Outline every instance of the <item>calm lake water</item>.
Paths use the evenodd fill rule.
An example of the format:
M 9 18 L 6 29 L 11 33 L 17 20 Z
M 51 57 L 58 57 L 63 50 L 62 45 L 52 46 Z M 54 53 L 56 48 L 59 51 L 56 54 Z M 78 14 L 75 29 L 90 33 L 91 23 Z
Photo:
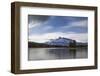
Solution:
M 74 59 L 87 58 L 88 56 L 88 52 L 87 48 L 78 48 L 74 49 L 64 48 L 29 48 L 28 55 L 28 60 L 49 60 L 62 59 Z

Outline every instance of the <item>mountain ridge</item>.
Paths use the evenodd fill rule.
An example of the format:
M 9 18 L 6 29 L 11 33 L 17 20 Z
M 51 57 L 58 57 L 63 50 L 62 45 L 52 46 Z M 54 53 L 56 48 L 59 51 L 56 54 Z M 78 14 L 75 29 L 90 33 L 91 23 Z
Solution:
M 50 39 L 49 41 L 42 43 L 32 42 L 28 42 L 29 48 L 30 46 L 39 47 L 62 47 L 75 46 L 73 47 L 78 46 L 87 46 L 87 43 L 77 42 L 75 42 L 77 41 L 72 39 L 61 37 L 54 39 Z

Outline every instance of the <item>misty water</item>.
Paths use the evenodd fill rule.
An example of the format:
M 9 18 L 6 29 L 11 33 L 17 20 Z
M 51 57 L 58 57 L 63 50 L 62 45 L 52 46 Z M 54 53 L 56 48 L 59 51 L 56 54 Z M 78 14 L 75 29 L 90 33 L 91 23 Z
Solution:
M 28 53 L 28 60 L 49 60 L 62 59 L 76 59 L 87 58 L 88 56 L 88 52 L 87 48 L 73 48 L 75 49 L 69 48 L 29 48 Z

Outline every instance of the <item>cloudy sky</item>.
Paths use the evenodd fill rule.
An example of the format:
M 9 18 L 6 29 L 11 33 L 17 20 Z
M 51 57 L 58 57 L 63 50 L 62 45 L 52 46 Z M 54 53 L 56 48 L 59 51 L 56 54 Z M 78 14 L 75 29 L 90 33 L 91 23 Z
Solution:
M 63 16 L 51 16 L 35 15 L 28 15 L 28 28 L 29 32 L 28 30 L 29 36 L 29 41 L 39 42 L 40 43 L 45 42 L 51 39 L 54 39 L 59 37 L 63 37 L 73 39 L 79 42 L 87 42 L 88 40 L 88 35 L 87 37 L 88 31 L 88 18 L 86 17 L 79 17 Z

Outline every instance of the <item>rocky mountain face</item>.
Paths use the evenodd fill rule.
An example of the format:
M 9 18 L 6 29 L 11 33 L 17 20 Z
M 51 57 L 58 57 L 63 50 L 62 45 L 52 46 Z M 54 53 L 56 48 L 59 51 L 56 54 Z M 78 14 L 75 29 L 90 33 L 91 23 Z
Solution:
M 45 44 L 52 45 L 56 45 L 65 46 L 69 46 L 69 44 L 75 42 L 75 40 L 70 39 L 62 37 L 58 37 L 60 38 L 54 39 L 49 40 L 51 41 L 45 42 Z
M 74 40 L 62 37 L 58 37 L 60 38 L 54 39 L 49 40 L 51 41 L 45 42 L 45 44 L 52 45 L 67 46 L 68 46 L 73 43 L 75 43 L 76 46 L 82 46 L 80 45 L 85 46 L 89 44 L 87 43 L 77 42 Z

